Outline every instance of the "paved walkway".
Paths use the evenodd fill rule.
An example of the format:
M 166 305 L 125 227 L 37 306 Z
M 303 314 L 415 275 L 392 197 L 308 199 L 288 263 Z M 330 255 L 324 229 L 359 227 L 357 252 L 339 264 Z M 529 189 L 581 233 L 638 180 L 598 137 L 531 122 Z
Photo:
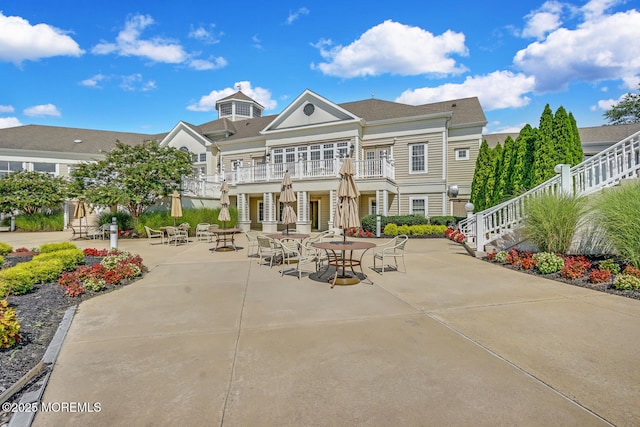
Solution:
M 100 402 L 100 413 L 38 413 L 34 426 L 286 426 L 563 425 L 640 425 L 640 302 L 518 273 L 469 257 L 460 246 L 444 239 L 409 240 L 407 258 L 408 272 L 370 273 L 374 283 L 330 288 L 328 283 L 285 276 L 246 257 L 246 252 L 211 253 L 209 243 L 191 243 L 182 247 L 148 246 L 145 240 L 120 240 L 120 247 L 141 255 L 151 271 L 142 279 L 120 290 L 81 303 L 44 395 L 44 402 Z M 107 247 L 109 241 L 79 242 L 80 246 Z M 2 234 L 0 240 L 9 242 L 19 234 Z M 34 235 L 26 246 L 37 246 L 41 237 Z

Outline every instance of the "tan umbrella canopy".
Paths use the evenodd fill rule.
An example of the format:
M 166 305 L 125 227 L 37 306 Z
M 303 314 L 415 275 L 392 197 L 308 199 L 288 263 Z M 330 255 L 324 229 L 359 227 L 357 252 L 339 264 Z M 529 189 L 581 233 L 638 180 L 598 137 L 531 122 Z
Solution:
M 83 200 L 78 200 L 78 201 L 75 207 L 74 213 L 74 217 L 79 219 L 80 225 L 80 238 L 82 235 L 82 218 L 86 218 L 86 206 Z
M 354 178 L 355 172 L 355 168 L 349 156 L 347 156 L 339 172 L 341 177 L 337 192 L 337 195 L 339 199 L 334 212 L 334 227 L 345 229 L 360 227 L 360 221 L 359 217 L 357 199 L 360 193 L 356 186 Z M 344 233 L 344 238 L 346 241 L 346 233 Z
M 288 234 L 288 224 L 295 224 L 297 221 L 297 217 L 291 203 L 296 201 L 296 196 L 292 189 L 292 183 L 289 172 L 285 171 L 282 183 L 282 187 L 280 195 L 280 200 L 284 205 L 282 213 L 282 221 L 285 225 L 287 234 Z
M 218 216 L 218 220 L 223 222 L 223 228 L 226 228 L 226 222 L 231 220 L 229 210 L 230 201 L 228 195 L 229 189 L 225 179 L 222 184 L 221 189 L 221 193 L 220 202 L 222 206 Z
M 174 190 L 173 194 L 172 195 L 171 212 L 171 216 L 174 220 L 174 227 L 176 224 L 176 218 L 178 218 L 182 217 L 182 209 L 180 195 L 177 190 Z

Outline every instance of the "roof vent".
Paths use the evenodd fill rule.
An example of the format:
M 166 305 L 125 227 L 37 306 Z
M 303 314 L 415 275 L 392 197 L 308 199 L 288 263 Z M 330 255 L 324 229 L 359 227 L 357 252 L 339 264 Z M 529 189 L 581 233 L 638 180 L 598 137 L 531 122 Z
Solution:
M 78 144 L 83 142 L 82 141 L 81 139 L 77 139 L 73 141 L 75 142 L 74 143 Z

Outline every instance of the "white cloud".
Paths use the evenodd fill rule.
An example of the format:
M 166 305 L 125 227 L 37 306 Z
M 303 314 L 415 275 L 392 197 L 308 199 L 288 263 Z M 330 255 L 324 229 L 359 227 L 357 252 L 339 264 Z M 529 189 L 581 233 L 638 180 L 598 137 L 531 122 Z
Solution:
M 438 75 L 457 74 L 467 71 L 463 65 L 459 65 L 449 56 L 455 54 L 466 56 L 468 52 L 466 47 L 464 34 L 449 30 L 438 36 L 418 27 L 413 27 L 388 20 L 368 30 L 357 40 L 347 46 L 336 46 L 331 48 L 332 42 L 328 40 L 321 40 L 315 46 L 326 61 L 317 65 L 312 64 L 312 68 L 316 68 L 328 75 L 349 78 L 368 75 L 375 76 L 387 73 L 401 75 L 434 74 Z
M 35 117 L 51 116 L 52 117 L 61 117 L 61 113 L 60 113 L 55 105 L 51 104 L 44 104 L 38 105 L 32 107 L 26 108 L 23 112 L 26 116 Z
M 537 10 L 526 16 L 527 22 L 522 34 L 523 37 L 533 37 L 539 39 L 543 39 L 546 34 L 560 27 L 562 23 L 561 19 L 562 7 L 561 3 L 552 0 L 546 2 Z
M 0 113 L 13 113 L 15 110 L 13 106 L 9 105 L 0 105 Z
M 531 92 L 535 85 L 535 78 L 521 74 L 515 74 L 509 71 L 497 71 L 487 75 L 467 77 L 463 83 L 459 84 L 448 83 L 438 87 L 430 88 L 423 88 L 405 91 L 395 100 L 398 102 L 417 105 L 453 99 L 477 96 L 484 109 L 488 111 L 498 109 L 524 107 L 531 101 L 525 94 Z
M 208 29 L 203 26 L 196 28 L 192 28 L 188 35 L 189 37 L 210 45 L 211 44 L 216 44 L 220 42 L 220 37 L 225 34 L 223 32 L 217 33 L 214 31 L 215 27 L 215 24 L 210 24 Z
M 259 35 L 254 35 L 252 38 L 253 46 L 258 49 L 262 49 L 263 48 L 261 39 L 257 36 Z
M 157 88 L 155 81 L 151 80 L 145 81 L 143 77 L 140 73 L 130 75 L 126 76 L 121 76 L 121 82 L 120 86 L 122 90 L 129 91 L 135 91 L 146 92 Z
M 149 59 L 156 62 L 169 63 L 180 63 L 186 60 L 187 55 L 180 44 L 168 39 L 157 37 L 149 39 L 140 39 L 142 31 L 155 22 L 151 16 L 138 14 L 131 17 L 126 21 L 124 29 L 117 35 L 115 43 L 105 42 L 100 43 L 93 47 L 92 53 L 97 54 L 108 54 L 113 53 L 123 56 L 137 56 Z
M 586 20 L 595 20 L 603 16 L 604 12 L 609 9 L 615 5 L 624 3 L 624 0 L 591 0 L 581 8 Z
M 291 24 L 295 21 L 299 19 L 302 15 L 308 15 L 310 12 L 308 8 L 304 7 L 303 7 L 298 9 L 298 10 L 294 12 L 290 12 L 287 18 L 286 23 L 290 25 Z
M 538 41 L 519 51 L 514 58 L 514 65 L 526 73 L 536 77 L 536 92 L 542 92 L 566 89 L 571 81 L 582 81 L 595 82 L 605 80 L 631 79 L 640 73 L 640 43 L 634 42 L 640 39 L 640 12 L 633 10 L 607 15 L 603 14 L 605 9 L 615 2 L 604 0 L 593 0 L 581 9 L 586 19 L 574 29 L 560 28 L 552 32 L 542 41 Z
M 18 66 L 25 60 L 35 61 L 44 58 L 59 56 L 71 56 L 80 57 L 84 52 L 75 41 L 62 30 L 46 24 L 31 25 L 27 20 L 17 16 L 4 16 L 0 11 L 0 61 L 12 62 Z
M 211 60 L 196 59 L 192 59 L 189 63 L 189 67 L 193 69 L 201 71 L 202 70 L 211 70 L 223 68 L 227 65 L 227 61 L 223 57 L 218 57 Z
M 234 83 L 233 87 L 226 88 L 221 90 L 212 90 L 209 94 L 202 96 L 198 102 L 188 105 L 186 110 L 204 112 L 215 111 L 215 105 L 218 100 L 236 93 L 240 87 L 242 92 L 263 106 L 264 106 L 265 110 L 271 110 L 277 107 L 277 103 L 274 99 L 273 101 L 271 92 L 267 89 L 261 88 L 259 87 L 253 88 L 250 81 L 243 81 Z
M 107 76 L 106 76 L 102 74 L 97 74 L 93 76 L 80 82 L 81 87 L 82 86 L 96 88 L 101 88 L 100 83 L 101 82 L 107 79 Z
M 22 123 L 15 117 L 0 117 L 0 128 L 8 128 L 13 127 L 22 126 Z

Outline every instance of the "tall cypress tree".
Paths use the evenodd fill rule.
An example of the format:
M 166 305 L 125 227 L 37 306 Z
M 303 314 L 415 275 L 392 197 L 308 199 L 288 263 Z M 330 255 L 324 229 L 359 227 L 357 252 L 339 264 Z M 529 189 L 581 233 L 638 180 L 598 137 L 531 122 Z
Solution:
M 495 191 L 497 179 L 500 173 L 501 168 L 502 156 L 503 149 L 500 143 L 498 143 L 495 148 L 491 150 L 491 171 L 486 185 L 485 204 L 486 208 L 491 207 L 497 204 L 495 197 Z
M 541 116 L 540 123 L 537 134 L 535 150 L 534 164 L 533 168 L 534 170 L 533 181 L 530 188 L 535 186 L 554 176 L 554 169 L 556 164 L 554 161 L 554 153 L 555 145 L 552 138 L 553 132 L 553 113 L 548 103 Z
M 553 122 L 552 138 L 553 140 L 555 149 L 553 154 L 554 166 L 561 163 L 565 164 L 574 165 L 574 139 L 572 126 L 566 111 L 561 105 L 556 111 Z
M 575 165 L 583 161 L 584 155 L 577 123 L 572 113 L 570 111 L 569 116 L 569 120 L 571 124 L 572 133 L 573 137 L 573 160 L 571 164 Z
M 483 139 L 476 162 L 475 170 L 472 184 L 470 200 L 474 205 L 474 210 L 477 212 L 485 209 L 486 207 L 485 203 L 486 185 L 492 165 L 491 158 L 491 151 L 486 140 Z
M 516 155 L 515 148 L 515 141 L 508 135 L 505 141 L 498 174 L 496 176 L 496 185 L 494 191 L 494 203 L 500 203 L 505 200 L 505 198 L 512 195 L 511 180 L 512 169 L 515 155 Z

